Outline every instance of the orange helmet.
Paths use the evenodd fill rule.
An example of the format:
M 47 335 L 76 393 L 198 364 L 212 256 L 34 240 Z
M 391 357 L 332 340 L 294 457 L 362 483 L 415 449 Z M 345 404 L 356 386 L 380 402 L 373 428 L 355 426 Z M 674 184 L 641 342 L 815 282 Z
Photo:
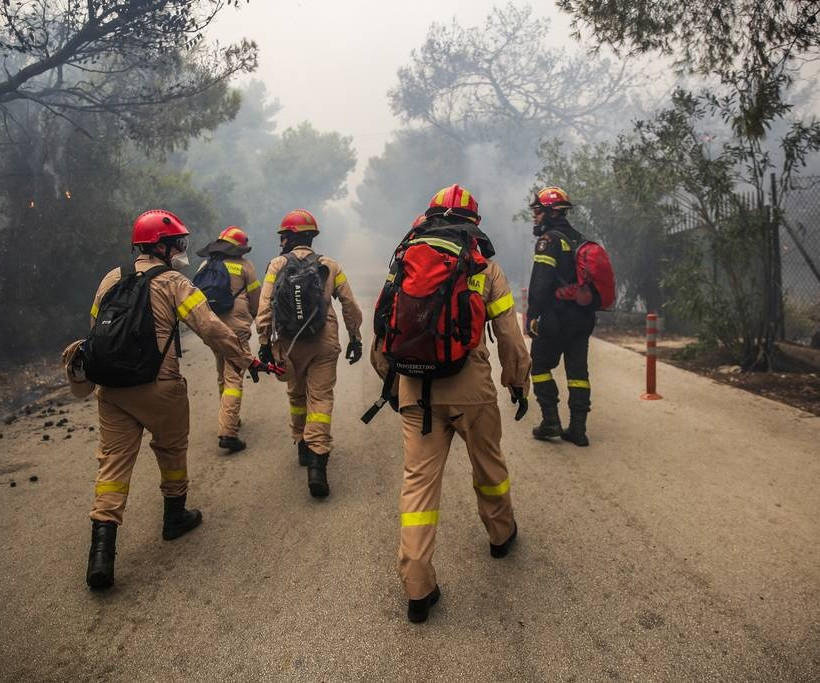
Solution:
M 248 245 L 248 236 L 242 229 L 236 226 L 230 226 L 219 234 L 218 239 L 228 242 L 233 245 L 236 246 L 244 247 Z
M 149 210 L 138 216 L 133 225 L 131 245 L 148 244 L 156 244 L 164 237 L 181 237 L 189 235 L 189 231 L 182 221 L 172 212 L 164 210 Z
M 289 232 L 295 233 L 299 233 L 311 231 L 318 233 L 319 231 L 317 222 L 314 216 L 308 211 L 304 209 L 296 209 L 286 214 L 283 218 L 278 232 L 281 234 Z
M 439 191 L 434 195 L 425 214 L 426 217 L 455 215 L 467 219 L 477 224 L 481 221 L 478 212 L 478 203 L 472 194 L 466 189 L 454 184 Z
M 550 186 L 542 189 L 536 193 L 530 205 L 531 208 L 537 208 L 557 210 L 565 210 L 573 208 L 573 204 L 570 201 L 567 193 L 560 188 L 555 186 Z

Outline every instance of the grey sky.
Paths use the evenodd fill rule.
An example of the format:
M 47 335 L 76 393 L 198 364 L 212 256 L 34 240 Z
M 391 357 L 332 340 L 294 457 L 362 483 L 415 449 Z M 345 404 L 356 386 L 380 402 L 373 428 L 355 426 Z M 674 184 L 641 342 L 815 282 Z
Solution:
M 369 157 L 380 154 L 391 131 L 401 124 L 390 112 L 386 97 L 387 90 L 395 84 L 397 69 L 408 62 L 411 50 L 421 45 L 432 21 L 448 22 L 456 16 L 460 24 L 480 27 L 493 7 L 506 5 L 505 0 L 413 0 L 409 2 L 388 2 L 376 0 L 291 0 L 287 1 L 253 0 L 249 5 L 223 13 L 213 32 L 221 42 L 235 41 L 243 36 L 257 41 L 261 49 L 260 66 L 254 77 L 264 80 L 272 96 L 278 97 L 284 108 L 278 119 L 282 128 L 307 119 L 322 131 L 335 130 L 354 137 L 359 163 L 350 185 L 355 186 Z M 554 33 L 556 44 L 569 44 L 565 37 L 569 21 L 549 0 L 530 3 L 538 16 L 548 16 L 555 22 Z M 518 1 L 511 4 L 520 6 L 528 3 Z

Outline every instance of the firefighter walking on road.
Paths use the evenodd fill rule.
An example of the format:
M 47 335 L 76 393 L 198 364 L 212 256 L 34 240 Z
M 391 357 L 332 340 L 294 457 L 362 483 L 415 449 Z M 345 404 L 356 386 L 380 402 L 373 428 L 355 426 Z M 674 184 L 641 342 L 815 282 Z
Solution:
M 160 489 L 164 497 L 163 540 L 175 539 L 202 523 L 201 512 L 185 507 L 188 488 L 187 454 L 189 430 L 189 407 L 186 382 L 180 373 L 178 325 L 181 320 L 240 373 L 257 363 L 231 330 L 212 313 L 203 294 L 177 269 L 187 265 L 188 228 L 170 211 L 154 210 L 140 214 L 133 226 L 132 243 L 140 252 L 134 263 L 110 271 L 100 283 L 91 308 L 92 334 L 83 342 L 82 363 L 86 377 L 98 385 L 99 431 L 98 462 L 94 503 L 90 515 L 92 522 L 92 538 L 86 581 L 92 589 L 106 588 L 113 584 L 117 527 L 122 523 L 133 470 L 145 428 L 152 434 L 150 445 L 156 457 L 161 477 Z
M 587 415 L 590 409 L 590 386 L 587 356 L 590 338 L 596 322 L 595 310 L 600 306 L 600 295 L 592 288 L 588 301 L 564 300 L 555 297 L 560 288 L 576 281 L 575 251 L 585 238 L 567 221 L 567 213 L 573 206 L 566 192 L 557 187 L 547 187 L 537 192 L 531 204 L 533 232 L 537 239 L 534 252 L 534 261 L 529 289 L 526 328 L 531 339 L 533 389 L 542 413 L 541 423 L 533 429 L 533 437 L 540 440 L 561 438 L 580 446 L 588 446 L 589 442 L 586 432 Z M 558 411 L 559 391 L 552 373 L 564 356 L 569 396 L 570 422 L 568 430 L 562 429 Z
M 396 251 L 394 263 L 377 305 L 375 338 L 370 361 L 385 383 L 382 397 L 362 419 L 366 422 L 387 399 L 401 412 L 404 448 L 404 475 L 400 500 L 401 524 L 398 569 L 408 600 L 408 620 L 422 623 L 441 595 L 432 561 L 434 550 L 444 469 L 454 435 L 458 434 L 465 442 L 471 465 L 479 515 L 489 535 L 491 557 L 506 557 L 518 531 L 510 493 L 510 480 L 501 444 L 501 419 L 485 336 L 485 322 L 489 321 L 498 343 L 502 385 L 510 390 L 511 399 L 519 404 L 516 421 L 526 414 L 530 361 L 515 311 L 513 296 L 502 268 L 490 258 L 495 254 L 490 239 L 479 228 L 478 203 L 468 190 L 455 184 L 434 194 L 424 221 L 416 220 L 414 227 Z M 412 375 L 429 367 L 442 372 L 435 379 Z
M 343 318 L 349 340 L 345 356 L 352 365 L 362 356 L 361 332 L 362 313 L 354 298 L 350 284 L 340 264 L 332 259 L 315 253 L 311 245 L 320 232 L 314 215 L 302 208 L 285 214 L 279 229 L 281 254 L 269 263 L 264 279 L 256 324 L 260 342 L 259 358 L 264 362 L 270 362 L 275 358 L 285 364 L 289 398 L 291 435 L 297 447 L 299 465 L 308 466 L 308 486 L 312 497 L 322 498 L 329 495 L 326 470 L 332 447 L 331 425 L 337 362 L 341 351 L 337 318 L 332 303 L 333 297 L 341 302 Z
M 211 308 L 218 316 L 236 335 L 246 353 L 250 354 L 251 327 L 258 312 L 260 293 L 260 285 L 254 265 L 243 256 L 251 251 L 247 234 L 240 227 L 230 226 L 221 232 L 218 239 L 199 250 L 196 255 L 209 259 L 202 264 L 193 282 L 202 289 Z M 244 450 L 247 444 L 239 438 L 240 414 L 243 391 L 243 372 L 237 370 L 222 354 L 215 352 L 218 385 L 220 396 L 220 408 L 218 422 L 218 447 L 233 453 Z

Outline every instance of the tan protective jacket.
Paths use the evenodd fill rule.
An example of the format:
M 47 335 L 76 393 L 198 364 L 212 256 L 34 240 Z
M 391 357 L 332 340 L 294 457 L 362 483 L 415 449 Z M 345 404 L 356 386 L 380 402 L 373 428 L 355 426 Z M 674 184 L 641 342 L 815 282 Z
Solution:
M 522 387 L 525 398 L 529 394 L 531 359 L 524 341 L 515 310 L 514 299 L 504 272 L 496 262 L 489 260 L 487 268 L 471 279 L 471 287 L 480 293 L 485 302 L 487 315 L 497 340 L 499 359 L 502 367 L 501 384 L 505 387 Z M 452 405 L 485 404 L 497 402 L 497 391 L 492 379 L 490 359 L 485 334 L 477 347 L 471 350 L 463 369 L 454 376 L 432 380 L 431 405 Z M 399 408 L 417 404 L 422 394 L 422 380 L 399 375 Z M 389 369 L 389 362 L 381 351 L 382 339 L 375 339 L 371 351 L 371 363 L 381 377 L 385 378 Z
M 362 313 L 353 296 L 353 292 L 341 267 L 335 260 L 325 256 L 319 256 L 320 263 L 328 268 L 329 273 L 325 285 L 325 298 L 327 305 L 327 321 L 317 340 L 334 345 L 339 345 L 338 321 L 331 301 L 331 297 L 341 301 L 343 318 L 350 340 L 361 340 Z M 265 345 L 271 343 L 275 328 L 271 303 L 274 287 L 278 273 L 285 266 L 287 259 L 283 254 L 270 261 L 263 281 L 256 323 L 260 344 Z M 296 257 L 302 260 L 315 251 L 308 247 L 300 246 L 294 248 L 292 252 Z
M 251 365 L 252 356 L 243 349 L 235 333 L 230 329 L 211 311 L 202 292 L 194 286 L 186 276 L 176 271 L 166 271 L 150 281 L 151 302 L 155 322 L 158 348 L 162 351 L 171 334 L 177 318 L 186 324 L 215 352 L 223 356 L 230 362 L 243 370 Z M 103 279 L 98 288 L 91 310 L 91 324 L 93 328 L 103 295 L 122 277 L 120 267 L 110 271 Z M 181 377 L 175 346 L 172 341 L 156 379 L 173 379 Z M 142 253 L 135 261 L 135 269 L 139 272 L 144 272 L 156 266 L 166 265 L 162 260 Z
M 250 329 L 258 312 L 261 288 L 253 263 L 242 257 L 228 257 L 222 261 L 229 273 L 231 282 L 231 293 L 236 294 L 232 311 L 217 315 L 228 327 L 236 333 L 240 340 L 245 341 L 249 340 L 251 335 Z M 207 261 L 203 261 L 198 270 L 202 269 Z

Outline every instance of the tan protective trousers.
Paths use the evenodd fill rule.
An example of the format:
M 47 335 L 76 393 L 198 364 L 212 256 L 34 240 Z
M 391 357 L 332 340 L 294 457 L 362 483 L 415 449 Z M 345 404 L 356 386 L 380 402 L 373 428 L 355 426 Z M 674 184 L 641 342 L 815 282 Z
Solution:
M 332 450 L 331 421 L 333 407 L 337 360 L 341 350 L 337 343 L 320 339 L 293 346 L 289 359 L 287 378 L 291 420 L 291 430 L 294 443 L 304 440 L 313 452 L 320 455 L 329 454 Z
M 220 408 L 218 420 L 218 436 L 225 436 L 234 437 L 238 436 L 240 421 L 240 413 L 243 391 L 244 371 L 239 371 L 221 355 L 215 354 L 218 384 L 220 395 Z M 250 347 L 248 341 L 240 338 L 240 344 L 245 352 L 250 353 Z
M 432 560 L 434 549 L 443 474 L 453 436 L 456 432 L 465 442 L 473 472 L 473 483 L 477 498 L 479 515 L 493 544 L 501 544 L 509 538 L 514 528 L 514 514 L 509 491 L 510 485 L 505 459 L 500 449 L 501 419 L 497 403 L 453 406 L 434 405 L 432 409 L 432 432 L 426 435 L 421 434 L 423 412 L 420 407 L 412 406 L 401 409 L 404 446 L 404 476 L 400 499 L 401 525 L 398 570 L 409 599 L 420 599 L 432 592 L 437 582 Z
M 97 456 L 99 463 L 95 487 L 95 501 L 89 517 L 95 520 L 122 523 L 132 473 L 140 447 L 144 428 L 152 434 L 150 445 L 155 454 L 161 475 L 160 488 L 164 497 L 176 497 L 186 494 L 188 489 L 187 454 L 189 427 L 189 407 L 186 381 L 182 378 L 155 381 L 148 384 L 126 388 L 99 388 L 98 393 L 99 420 L 100 424 Z

